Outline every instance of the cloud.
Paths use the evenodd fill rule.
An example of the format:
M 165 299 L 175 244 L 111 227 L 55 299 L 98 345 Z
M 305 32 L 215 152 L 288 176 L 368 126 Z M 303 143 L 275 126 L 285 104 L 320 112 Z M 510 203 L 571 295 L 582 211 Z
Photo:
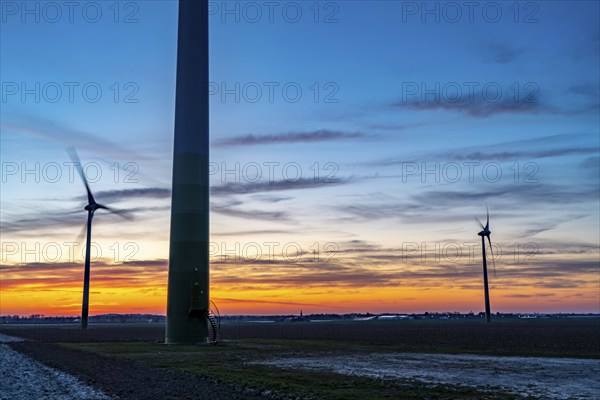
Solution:
M 2 233 L 18 233 L 22 236 L 39 236 L 41 231 L 83 226 L 86 217 L 83 210 L 65 211 L 43 210 L 38 209 L 25 218 L 19 217 L 2 220 Z M 294 181 L 290 180 L 271 181 L 252 183 L 227 183 L 211 187 L 211 195 L 216 197 L 286 191 L 292 190 L 324 188 L 349 183 L 351 179 L 337 179 L 330 181 L 323 179 L 302 178 Z M 171 193 L 170 189 L 156 187 L 152 188 L 129 189 L 102 191 L 95 194 L 95 198 L 100 202 L 110 206 L 111 202 L 142 198 L 168 199 Z M 288 221 L 287 213 L 280 211 L 244 210 L 237 208 L 241 203 L 234 204 L 230 202 L 229 204 L 213 204 L 212 210 L 218 213 L 235 217 L 276 221 Z M 263 195 L 263 200 L 276 203 L 290 198 L 270 195 Z M 146 207 L 141 211 L 162 210 L 169 210 L 170 207 Z M 139 209 L 124 209 L 119 211 L 133 216 Z M 84 199 L 84 197 L 78 197 L 75 199 Z
M 213 298 L 216 300 L 231 303 L 259 304 L 269 304 L 286 305 L 309 306 L 320 306 L 329 308 L 331 307 L 320 304 L 311 304 L 307 303 L 289 302 L 276 301 L 256 300 L 241 299 L 225 298 Z
M 274 263 L 270 263 L 267 270 L 263 272 L 256 271 L 246 272 L 241 277 L 239 269 L 232 269 L 230 274 L 225 267 L 221 266 L 221 273 L 215 276 L 214 281 L 223 284 L 231 285 L 239 283 L 246 285 L 268 285 L 274 287 L 287 287 L 291 288 L 304 287 L 363 287 L 376 286 L 381 287 L 398 285 L 396 274 L 388 272 L 363 270 L 338 266 L 334 271 L 327 270 L 322 264 L 317 264 L 315 268 L 306 268 L 308 264 L 288 264 L 283 272 L 280 265 L 279 271 L 273 271 Z
M 565 204 L 583 202 L 596 199 L 598 195 L 598 188 L 584 189 L 577 190 L 571 187 L 548 184 L 537 183 L 535 184 L 524 184 L 519 186 L 513 185 L 496 185 L 494 188 L 482 190 L 475 189 L 447 190 L 434 190 L 413 196 L 413 199 L 419 204 L 425 204 L 443 206 L 460 206 L 468 202 L 480 202 L 489 199 L 505 199 L 516 205 L 527 204 L 561 203 Z
M 237 183 L 231 182 L 211 187 L 211 195 L 218 196 L 222 196 L 248 194 L 268 192 L 318 188 L 323 188 L 348 183 L 350 179 L 338 179 L 327 181 L 323 179 L 317 180 L 309 178 L 301 178 L 296 180 L 284 180 L 261 182 L 251 183 L 253 182 Z
M 531 299 L 549 297 L 553 297 L 557 294 L 551 293 L 545 293 L 527 294 L 523 294 L 520 293 L 516 294 L 508 294 L 504 295 L 504 297 L 513 298 L 522 298 Z
M 5 264 L 0 265 L 0 269 L 3 271 L 27 271 L 28 274 L 32 274 L 35 272 L 53 271 L 57 271 L 65 270 L 71 268 L 76 268 L 81 266 L 81 263 L 75 262 L 30 262 L 28 263 L 23 263 L 11 265 Z M 105 265 L 105 262 L 99 262 L 100 265 Z
M 293 199 L 295 197 L 286 196 L 282 196 L 266 194 L 265 195 L 259 194 L 257 195 L 253 195 L 252 198 L 254 200 L 262 201 L 270 203 L 277 203 L 279 202 Z
M 286 212 L 280 211 L 247 210 L 243 210 L 230 205 L 213 205 L 211 208 L 212 211 L 219 214 L 227 216 L 240 218 L 254 220 L 258 220 L 275 221 L 280 222 L 289 221 L 289 218 Z
M 241 231 L 221 232 L 216 232 L 212 233 L 213 236 L 218 237 L 236 237 L 245 236 L 268 235 L 286 235 L 295 234 L 295 232 L 287 230 L 249 230 L 245 231 Z
M 594 54 L 600 54 L 600 29 L 596 29 L 593 33 L 589 34 L 589 42 L 591 43 L 591 47 Z
M 521 234 L 520 237 L 530 237 L 540 233 L 552 230 L 556 228 L 561 224 L 565 222 L 569 222 L 589 216 L 589 214 L 585 214 L 583 215 L 569 215 L 564 218 L 553 218 L 549 221 L 546 221 L 542 223 L 536 223 L 534 227 L 528 229 Z
M 72 287 L 79 287 L 83 278 L 83 260 L 74 262 L 65 261 L 53 262 L 32 262 L 13 265 L 1 265 L 2 279 L 1 284 L 2 290 L 12 290 L 21 291 L 25 290 L 44 291 L 60 289 L 61 290 Z M 93 260 L 92 266 L 93 282 L 94 287 L 125 288 L 143 288 L 148 286 L 148 282 L 166 282 L 167 266 L 166 260 L 139 260 L 115 264 L 109 259 Z
M 536 254 L 543 255 L 561 255 L 568 254 L 572 256 L 578 256 L 586 254 L 596 254 L 598 251 L 598 244 L 581 242 L 552 241 L 544 238 L 543 242 L 538 243 L 544 248 L 536 248 Z
M 597 260 L 591 259 L 578 260 L 560 259 L 548 259 L 541 257 L 533 257 L 530 261 L 515 265 L 513 268 L 505 269 L 498 268 L 498 272 L 500 272 L 506 277 L 523 279 L 530 278 L 543 279 L 534 285 L 538 286 L 551 285 L 547 287 L 559 287 L 556 285 L 561 283 L 560 280 L 554 280 L 551 278 L 560 278 L 568 281 L 570 277 L 574 279 L 579 275 L 582 280 L 581 275 L 597 275 L 599 271 L 600 267 Z M 588 280 L 586 284 L 595 284 Z M 572 284 L 572 282 L 562 282 L 568 284 Z
M 104 202 L 114 202 L 136 198 L 156 198 L 154 199 L 170 198 L 172 190 L 164 188 L 140 188 L 138 189 L 127 189 L 103 191 L 98 192 L 94 194 L 95 198 Z M 88 199 L 84 196 L 79 198 Z
M 597 83 L 593 84 L 583 84 L 573 85 L 569 87 L 567 91 L 574 94 L 580 95 L 590 100 L 594 100 L 594 101 L 598 102 L 600 95 L 600 91 Z
M 424 260 L 421 254 L 405 258 L 401 248 L 385 247 L 365 241 L 356 240 L 343 243 L 342 248 L 328 261 L 313 258 L 314 254 L 303 254 L 297 263 L 283 258 L 255 260 L 223 261 L 211 256 L 211 280 L 218 286 L 222 285 L 229 289 L 242 287 L 246 290 L 267 290 L 307 288 L 325 288 L 336 291 L 351 288 L 418 287 L 436 289 L 460 286 L 465 289 L 479 288 L 481 273 L 479 258 L 470 259 L 467 255 L 457 261 L 451 262 L 433 257 L 437 250 L 434 246 L 429 246 Z M 541 252 L 532 260 L 515 262 L 512 254 L 505 254 L 496 260 L 498 276 L 491 280 L 495 288 L 532 288 L 563 289 L 586 288 L 595 285 L 587 276 L 597 276 L 599 268 L 594 247 L 591 243 L 587 259 L 576 259 L 571 252 L 579 250 L 579 246 L 562 243 L 566 252 L 549 259 L 549 253 Z M 2 266 L 2 290 L 22 290 L 23 285 L 28 285 L 28 290 L 63 290 L 79 286 L 82 278 L 82 262 L 46 262 Z M 93 263 L 94 287 L 148 288 L 148 282 L 161 282 L 155 286 L 165 287 L 168 259 L 135 260 L 114 265 L 109 259 L 101 259 Z M 540 243 L 540 248 L 562 249 L 551 242 Z M 250 300 L 223 297 L 222 301 L 243 302 L 254 302 Z M 278 304 L 302 304 L 282 301 L 258 300 Z M 506 296 L 523 297 L 518 294 Z
M 32 213 L 30 217 L 26 218 L 19 218 L 12 220 L 8 220 L 2 221 L 2 234 L 13 233 L 21 233 L 27 236 L 35 237 L 40 235 L 40 231 L 49 230 L 55 231 L 60 228 L 83 227 L 86 220 L 85 211 L 81 209 L 76 211 L 52 212 L 45 213 L 39 212 Z
M 65 124 L 58 121 L 42 117 L 38 115 L 24 114 L 18 114 L 13 116 L 14 121 L 9 123 L 4 121 L 1 126 L 3 131 L 5 130 L 27 135 L 44 138 L 60 144 L 66 147 L 73 146 L 81 150 L 86 150 L 98 154 L 100 151 L 111 155 L 111 157 L 120 157 L 124 159 L 147 160 L 154 160 L 146 155 L 136 153 L 130 148 L 126 148 L 114 142 L 88 132 L 72 128 Z
M 99 271 L 108 270 L 118 273 L 131 273 L 133 269 L 141 268 L 150 271 L 163 271 L 168 265 L 168 259 L 136 260 L 126 261 L 116 264 L 109 258 L 101 258 L 103 259 L 92 260 L 94 271 Z M 43 275 L 44 272 L 56 272 L 67 271 L 72 268 L 81 269 L 83 260 L 76 261 L 38 262 L 27 262 L 10 265 L 6 264 L 0 265 L 0 269 L 4 271 L 26 271 L 28 275 Z
M 541 233 L 555 229 L 558 225 L 558 223 L 554 223 L 550 222 L 551 223 L 535 224 L 538 225 L 534 228 L 530 228 L 520 235 L 520 237 L 530 237 L 535 235 Z
M 124 260 L 123 265 L 128 266 L 145 266 L 143 267 L 152 266 L 157 266 L 164 267 L 168 266 L 168 259 L 156 259 L 154 260 L 139 260 L 125 261 Z
M 523 49 L 510 46 L 505 43 L 490 43 L 483 49 L 483 56 L 485 61 L 489 63 L 502 64 L 507 64 L 512 62 L 519 58 L 524 52 Z
M 404 109 L 420 111 L 446 111 L 467 114 L 473 117 L 483 118 L 498 114 L 530 114 L 535 115 L 539 114 L 558 113 L 558 110 L 542 103 L 535 97 L 529 102 L 522 101 L 516 102 L 510 99 L 501 99 L 497 102 L 487 101 L 481 98 L 470 99 L 468 96 L 463 96 L 453 101 L 442 99 L 429 98 L 423 101 L 417 99 L 397 102 L 390 104 L 391 108 L 400 110 Z
M 592 85 L 580 86 L 571 86 L 569 92 L 587 96 L 588 101 L 581 104 L 574 105 L 569 108 L 561 108 L 548 104 L 540 99 L 537 86 L 525 87 L 524 97 L 520 99 L 514 99 L 510 90 L 497 83 L 495 86 L 489 86 L 485 89 L 477 86 L 468 90 L 436 87 L 429 88 L 431 93 L 426 94 L 425 89 L 415 86 L 415 91 L 411 92 L 407 89 L 401 101 L 390 102 L 384 107 L 394 110 L 439 111 L 444 111 L 464 114 L 478 118 L 485 118 L 499 114 L 554 115 L 574 116 L 592 112 L 597 115 L 599 105 L 597 91 Z
M 538 137 L 530 139 L 495 143 L 490 145 L 475 147 L 471 146 L 435 153 L 423 154 L 417 157 L 408 158 L 389 158 L 367 163 L 366 166 L 391 166 L 417 162 L 434 161 L 440 162 L 445 161 L 513 161 L 527 159 L 548 158 L 575 155 L 597 154 L 600 150 L 596 145 L 587 146 L 583 145 L 574 147 L 571 143 L 576 140 L 590 140 L 593 135 L 577 134 L 560 134 Z M 536 150 L 512 150 L 515 148 L 524 148 Z
M 544 150 L 520 151 L 483 152 L 477 151 L 461 153 L 462 152 L 448 152 L 442 155 L 445 159 L 459 161 L 469 160 L 502 161 L 511 161 L 525 159 L 533 159 L 557 157 L 572 155 L 581 155 L 598 153 L 598 147 L 571 147 L 569 148 L 559 148 Z
M 600 53 L 600 28 L 594 27 L 596 28 L 585 33 L 585 36 L 582 36 L 582 40 L 575 44 L 571 44 L 570 49 L 570 53 L 574 60 L 579 61 L 583 58 L 587 58 L 596 65 L 598 64 L 598 57 L 597 57 Z
M 228 201 L 219 203 L 215 202 L 211 202 L 211 212 L 218 213 L 224 215 L 248 219 L 259 219 L 271 221 L 287 221 L 288 217 L 286 212 L 274 210 L 264 211 L 266 210 L 251 210 L 238 208 L 241 206 L 245 206 L 246 202 L 235 199 L 229 199 Z
M 52 209 L 38 209 L 29 213 L 26 218 L 18 217 L 10 217 L 1 221 L 2 234 L 12 233 L 19 237 L 25 237 L 40 238 L 44 237 L 49 233 L 55 235 L 61 232 L 68 237 L 73 234 L 72 239 L 75 240 L 75 235 L 79 230 L 84 228 L 87 220 L 87 213 L 82 206 L 74 206 L 72 211 L 65 211 L 57 212 Z M 121 208 L 115 209 L 105 198 L 96 196 L 96 200 L 100 203 L 110 207 L 115 212 L 108 212 L 105 210 L 99 210 L 100 216 L 100 220 L 106 222 L 113 221 L 111 222 L 127 223 L 130 227 L 135 228 L 148 212 L 158 211 L 162 212 L 166 211 L 170 211 L 170 206 L 148 207 L 146 206 L 141 209 L 137 208 Z M 124 219 L 136 220 L 139 222 L 135 223 L 126 221 Z M 70 233 L 66 230 L 71 229 Z
M 350 132 L 334 131 L 322 129 L 308 132 L 300 132 L 284 133 L 264 135 L 248 135 L 229 138 L 216 141 L 215 145 L 220 146 L 255 145 L 293 143 L 307 143 L 346 140 L 366 137 L 364 134 L 357 132 Z
M 408 223 L 438 223 L 450 221 L 461 221 L 472 220 L 472 216 L 453 211 L 470 204 L 482 204 L 486 201 L 493 199 L 496 203 L 502 204 L 504 209 L 518 210 L 525 205 L 534 204 L 538 207 L 545 205 L 585 203 L 591 201 L 597 201 L 600 189 L 594 186 L 579 188 L 548 184 L 537 183 L 516 185 L 512 184 L 502 184 L 490 185 L 480 188 L 472 185 L 465 187 L 436 186 L 442 189 L 424 190 L 403 199 L 379 199 L 373 196 L 368 196 L 366 200 L 360 201 L 354 199 L 349 203 L 342 203 L 332 207 L 347 217 L 339 217 L 337 221 L 360 222 L 396 218 Z
M 597 171 L 600 167 L 600 157 L 590 157 L 581 162 L 580 167 L 586 169 L 593 169 Z

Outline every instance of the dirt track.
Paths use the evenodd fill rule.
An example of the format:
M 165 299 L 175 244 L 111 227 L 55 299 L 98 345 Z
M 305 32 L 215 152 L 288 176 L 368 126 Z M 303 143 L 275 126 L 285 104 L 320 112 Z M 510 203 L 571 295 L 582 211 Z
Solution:
M 110 397 L 98 390 L 84 383 L 78 379 L 57 369 L 51 368 L 12 349 L 7 343 L 14 343 L 21 340 L 20 339 L 0 334 L 0 399 L 23 400 L 51 398 L 49 399 L 72 400 L 86 399 L 93 400 L 110 400 Z
M 21 341 L 9 343 L 14 350 L 5 345 L 9 352 L 3 351 L 3 355 L 18 352 L 40 361 L 49 367 L 64 371 L 78 378 L 83 382 L 121 400 L 153 399 L 181 399 L 240 400 L 265 399 L 265 397 L 248 389 L 243 389 L 230 385 L 207 380 L 192 374 L 164 370 L 136 365 L 127 362 L 57 346 L 53 344 Z M 85 391 L 73 396 L 62 396 L 60 390 L 39 395 L 34 394 L 29 396 L 14 397 L 10 394 L 21 392 L 8 391 L 4 397 L 4 387 L 14 386 L 19 382 L 27 382 L 26 385 L 21 384 L 19 389 L 37 386 L 39 369 L 31 374 L 26 374 L 25 378 L 16 376 L 13 382 L 5 381 L 3 376 L 2 398 L 27 400 L 40 398 L 65 399 L 103 399 L 107 397 L 88 396 Z M 25 356 L 14 360 L 17 365 L 22 365 Z

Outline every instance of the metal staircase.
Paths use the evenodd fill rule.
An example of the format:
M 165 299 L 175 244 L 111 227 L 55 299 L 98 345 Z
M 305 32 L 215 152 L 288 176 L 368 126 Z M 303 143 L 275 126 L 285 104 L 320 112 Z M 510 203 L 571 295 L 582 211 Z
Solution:
M 210 306 L 208 312 L 206 315 L 207 318 L 211 327 L 211 332 L 209 336 L 209 343 L 216 345 L 221 339 L 221 318 L 219 310 L 215 303 L 210 299 Z

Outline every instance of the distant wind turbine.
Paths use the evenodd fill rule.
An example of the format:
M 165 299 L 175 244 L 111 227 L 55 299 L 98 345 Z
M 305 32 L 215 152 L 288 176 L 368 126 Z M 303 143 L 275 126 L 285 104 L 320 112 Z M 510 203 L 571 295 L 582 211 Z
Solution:
M 83 170 L 81 162 L 74 147 L 66 149 L 75 166 L 85 186 L 87 194 L 88 202 L 84 209 L 88 212 L 87 227 L 86 252 L 84 275 L 83 296 L 82 305 L 81 328 L 86 329 L 88 325 L 89 296 L 90 276 L 90 256 L 92 219 L 96 210 L 103 209 L 127 219 L 131 219 L 132 218 L 123 211 L 118 211 L 100 204 L 96 202 L 91 191 Z
M 486 225 L 484 226 L 476 216 L 477 223 L 478 222 L 482 229 L 478 234 L 482 239 L 483 272 L 484 282 L 485 308 L 486 320 L 487 324 L 491 322 L 491 313 L 490 309 L 489 288 L 488 283 L 487 262 L 485 248 L 485 238 L 487 237 L 488 240 L 494 268 L 494 276 L 495 274 L 495 264 L 492 245 L 490 236 L 491 232 L 489 229 L 489 210 L 486 204 L 486 215 L 487 213 Z

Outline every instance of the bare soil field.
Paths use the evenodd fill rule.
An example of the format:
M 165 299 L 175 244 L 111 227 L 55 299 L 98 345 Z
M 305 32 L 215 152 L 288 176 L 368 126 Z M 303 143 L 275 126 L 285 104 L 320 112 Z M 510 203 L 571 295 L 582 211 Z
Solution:
M 500 388 L 508 393 L 519 395 L 552 399 L 597 399 L 600 393 L 600 359 L 575 359 L 567 358 L 478 356 L 463 354 L 391 353 L 376 353 L 371 355 L 322 357 L 304 357 L 273 359 L 261 362 L 263 364 L 298 370 L 324 370 L 346 375 L 365 376 L 377 379 L 414 379 L 424 383 L 431 382 L 469 387 L 490 388 Z
M 9 343 L 12 348 L 68 373 L 116 398 L 127 399 L 166 398 L 189 399 L 247 399 L 260 398 L 283 399 L 481 399 L 594 399 L 600 387 L 596 377 L 600 369 L 600 319 L 503 321 L 489 325 L 476 321 L 400 321 L 248 323 L 223 323 L 224 341 L 216 346 L 164 346 L 164 326 L 160 324 L 96 324 L 84 332 L 74 325 L 0 325 L 0 331 L 29 339 L 23 342 Z
M 250 339 L 282 339 L 350 342 L 394 347 L 394 350 L 528 356 L 600 358 L 600 318 L 588 319 L 552 319 L 499 321 L 489 325 L 478 321 L 374 321 L 323 322 L 315 323 L 306 322 L 268 323 L 226 322 L 222 324 L 222 337 L 227 340 Z M 78 325 L 0 325 L 1 332 L 43 342 L 73 342 L 138 341 L 162 343 L 164 339 L 164 324 L 154 323 L 150 324 L 92 324 L 88 330 L 81 330 Z

